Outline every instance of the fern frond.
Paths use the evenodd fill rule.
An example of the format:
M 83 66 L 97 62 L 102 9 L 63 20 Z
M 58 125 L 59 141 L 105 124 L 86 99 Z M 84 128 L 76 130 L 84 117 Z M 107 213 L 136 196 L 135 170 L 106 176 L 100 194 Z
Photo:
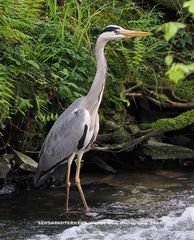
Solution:
M 143 40 L 140 38 L 135 38 L 134 41 L 134 50 L 133 63 L 135 67 L 138 67 L 143 61 L 144 51 L 144 47 Z
M 5 0 L 1 2 L 0 3 L 0 38 L 2 38 L 6 40 L 15 41 L 23 41 L 21 40 L 30 38 L 29 34 L 29 30 L 30 32 L 33 26 L 34 27 L 36 22 L 38 21 L 40 16 L 42 7 L 45 2 L 46 1 L 40 0 L 26 0 L 22 1 L 16 0 L 17 1 L 9 0 Z
M 8 70 L 4 65 L 0 64 L 0 127 L 2 126 L 4 121 L 8 118 L 10 117 L 10 109 L 12 105 L 12 103 L 11 103 L 14 97 L 14 93 L 13 91 L 14 87 L 13 85 L 13 81 Z

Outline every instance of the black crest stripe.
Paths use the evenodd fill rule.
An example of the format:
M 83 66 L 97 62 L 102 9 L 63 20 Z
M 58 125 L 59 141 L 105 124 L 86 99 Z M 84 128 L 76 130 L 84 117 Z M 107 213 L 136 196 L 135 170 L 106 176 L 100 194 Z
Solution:
M 101 33 L 107 32 L 111 32 L 116 30 L 120 28 L 116 27 L 111 26 L 113 27 L 109 26 L 111 27 L 106 27 Z
M 85 125 L 83 134 L 80 140 L 79 139 L 78 147 L 77 145 L 78 150 L 82 149 L 84 145 L 84 143 L 86 136 L 88 128 L 88 127 L 89 126 Z

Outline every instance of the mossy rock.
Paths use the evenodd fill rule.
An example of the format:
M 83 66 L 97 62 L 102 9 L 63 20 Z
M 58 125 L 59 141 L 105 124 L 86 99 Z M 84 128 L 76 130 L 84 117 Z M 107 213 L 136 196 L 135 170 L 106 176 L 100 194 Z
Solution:
M 194 91 L 194 79 L 187 81 L 180 81 L 175 87 L 175 93 L 178 97 L 188 101 L 193 101 Z
M 153 123 L 144 125 L 144 126 L 151 127 L 151 128 L 160 130 L 165 132 L 169 131 L 178 130 L 186 127 L 194 123 L 194 109 L 187 111 L 173 118 L 166 118 L 160 119 Z
M 139 132 L 140 130 L 139 126 L 135 124 L 130 124 L 126 126 L 126 128 L 130 133 L 135 134 Z
M 194 158 L 194 151 L 191 149 L 185 147 L 169 144 L 149 140 L 147 144 L 145 144 L 142 146 L 142 150 L 144 154 L 151 157 L 152 159 L 159 160 L 164 159 L 162 160 L 175 159 L 190 159 Z

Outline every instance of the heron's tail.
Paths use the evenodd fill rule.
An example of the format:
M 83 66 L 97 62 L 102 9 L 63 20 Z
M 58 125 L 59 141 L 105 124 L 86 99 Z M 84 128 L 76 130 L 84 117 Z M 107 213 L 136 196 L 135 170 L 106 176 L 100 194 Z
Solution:
M 42 174 L 42 173 L 38 171 L 35 173 L 34 180 L 34 186 L 37 187 L 41 186 L 45 181 L 47 179 L 49 179 L 47 178 L 51 175 L 50 171 L 48 174 Z
M 61 168 L 62 168 L 62 164 L 63 166 L 68 162 L 68 158 L 66 158 L 64 159 L 53 166 L 46 170 L 41 170 L 41 167 L 39 163 L 38 166 L 38 167 L 34 177 L 34 186 L 37 187 L 42 186 L 40 185 L 44 184 L 45 180 L 46 180 L 51 176 L 53 175 L 56 170 L 56 169 Z

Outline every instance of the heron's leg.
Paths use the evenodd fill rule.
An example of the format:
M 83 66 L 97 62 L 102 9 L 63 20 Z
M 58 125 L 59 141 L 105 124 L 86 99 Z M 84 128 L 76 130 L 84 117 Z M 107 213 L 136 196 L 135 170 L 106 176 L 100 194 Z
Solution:
M 86 211 L 89 211 L 90 210 L 88 206 L 83 192 L 80 181 L 80 173 L 81 161 L 83 154 L 84 153 L 80 153 L 79 155 L 78 153 L 78 158 L 76 170 L 75 181 L 79 191 L 84 207 Z
M 65 208 L 66 212 L 68 212 L 69 204 L 69 192 L 71 184 L 70 179 L 71 166 L 74 158 L 75 154 L 74 154 L 69 158 L 68 163 L 67 175 L 66 180 L 66 201 Z

